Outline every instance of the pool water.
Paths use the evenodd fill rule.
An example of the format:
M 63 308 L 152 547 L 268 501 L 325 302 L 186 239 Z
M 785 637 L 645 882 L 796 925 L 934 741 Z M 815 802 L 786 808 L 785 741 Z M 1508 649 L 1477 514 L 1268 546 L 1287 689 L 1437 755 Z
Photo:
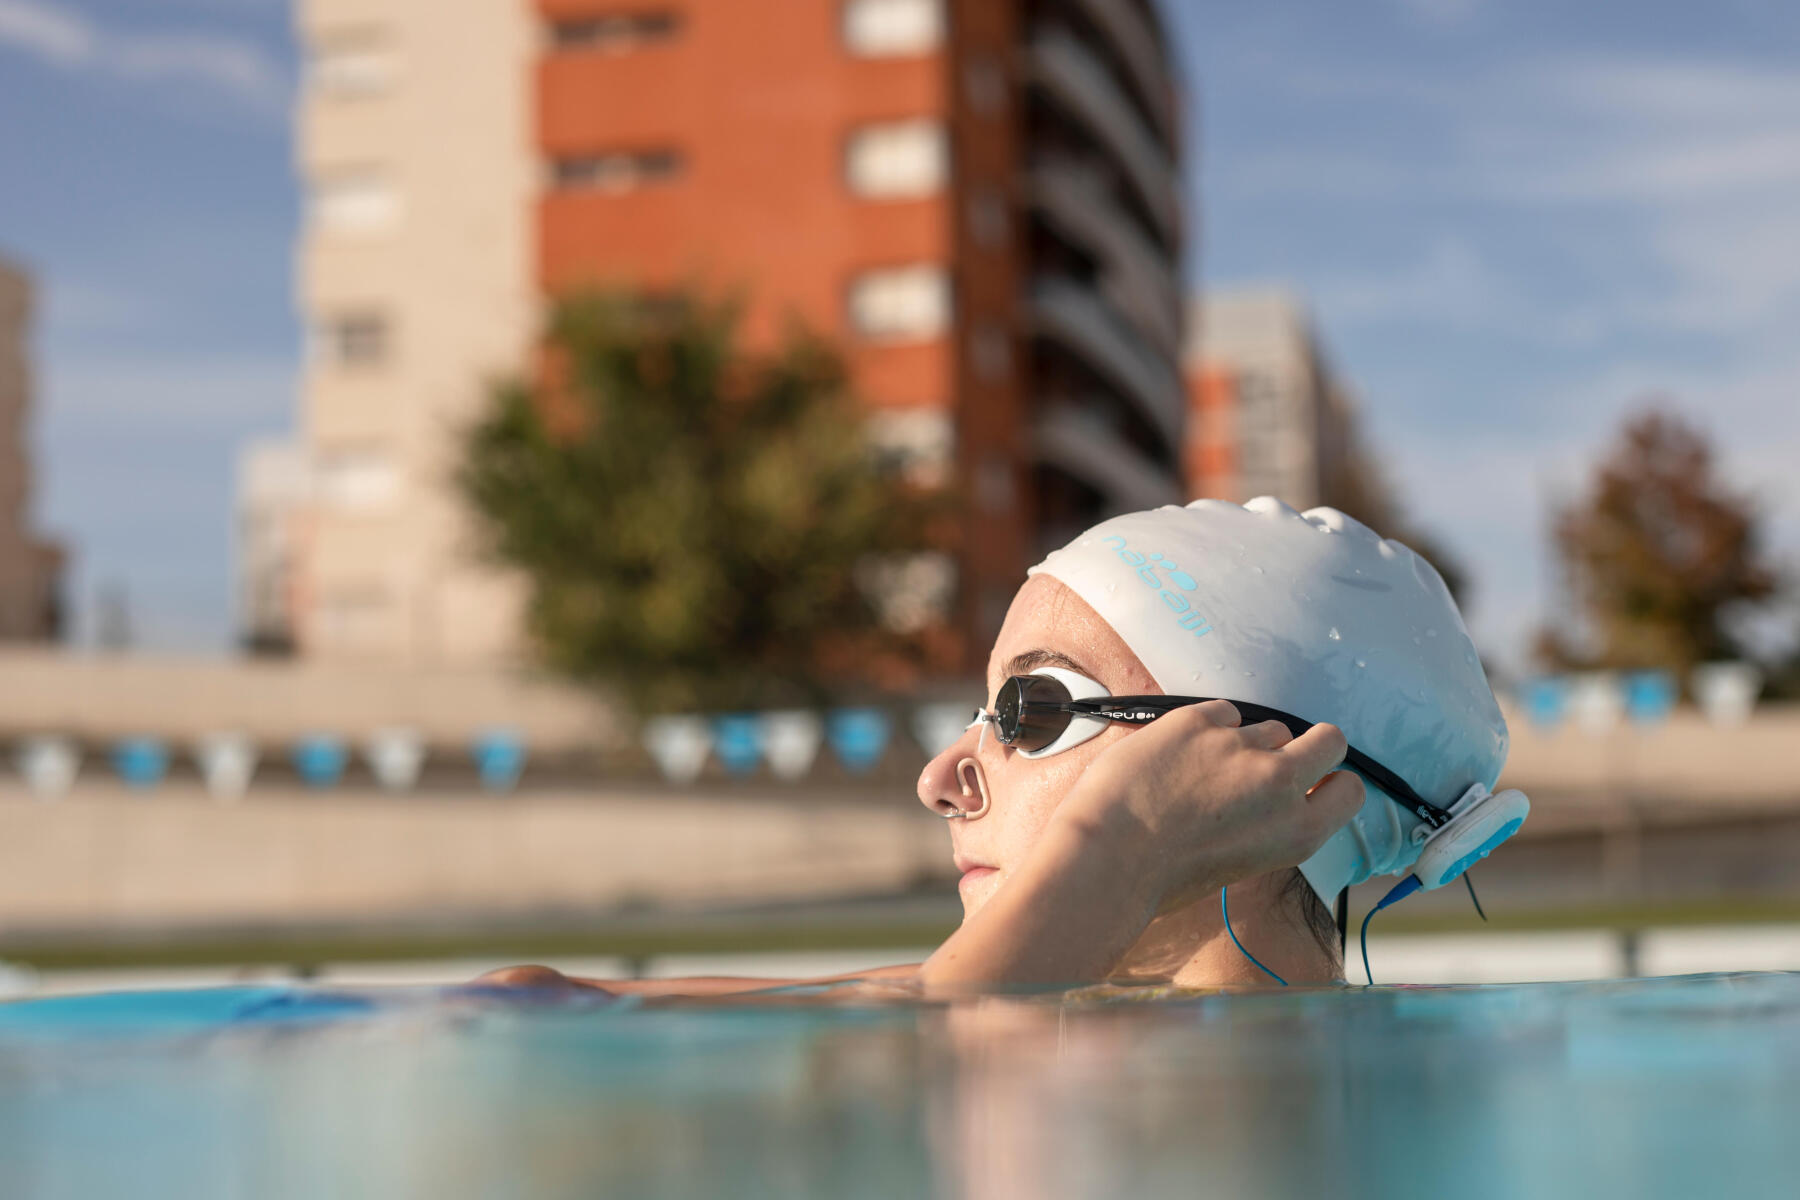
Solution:
M 0 1197 L 701 1197 L 998 1196 L 1660 1197 L 1800 1195 L 1800 974 L 1755 973 L 1579 984 L 989 998 L 944 1005 L 819 1004 L 817 995 L 771 994 L 749 1002 L 661 1005 L 436 989 L 349 992 L 267 987 L 104 995 L 0 1004 Z

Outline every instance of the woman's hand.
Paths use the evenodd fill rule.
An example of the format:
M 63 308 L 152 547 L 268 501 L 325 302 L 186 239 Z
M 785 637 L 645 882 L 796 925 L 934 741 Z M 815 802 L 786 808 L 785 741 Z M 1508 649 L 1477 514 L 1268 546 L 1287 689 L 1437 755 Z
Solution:
M 1182 907 L 1221 887 L 1304 861 L 1360 809 L 1364 799 L 1363 780 L 1349 771 L 1336 771 L 1348 747 L 1343 733 L 1334 725 L 1318 723 L 1297 737 L 1276 720 L 1242 727 L 1238 710 L 1227 701 L 1219 700 L 1175 710 L 1125 737 L 1097 757 L 1054 815 L 1148 892 L 1143 898 L 1159 913 Z
M 1173 711 L 1116 742 L 1095 758 L 1057 810 L 1017 872 L 926 961 L 918 978 L 929 992 L 1004 984 L 1077 984 L 1105 979 L 1155 917 L 1241 880 L 1302 862 L 1359 809 L 1364 795 L 1360 778 L 1336 770 L 1348 746 L 1340 729 L 1318 724 L 1296 739 L 1276 721 L 1241 728 L 1238 710 L 1222 700 Z

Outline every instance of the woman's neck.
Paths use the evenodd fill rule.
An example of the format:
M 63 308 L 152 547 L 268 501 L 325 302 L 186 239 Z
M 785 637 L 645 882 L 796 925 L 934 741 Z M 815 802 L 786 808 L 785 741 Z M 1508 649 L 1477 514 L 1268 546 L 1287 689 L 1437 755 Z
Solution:
M 1155 918 L 1113 971 L 1119 981 L 1164 982 L 1186 987 L 1275 985 L 1273 980 L 1246 957 L 1225 930 L 1218 895 L 1214 895 Z M 1271 971 L 1290 984 L 1335 982 L 1343 977 L 1341 964 L 1282 902 L 1285 873 L 1276 873 L 1230 887 L 1229 896 L 1233 927 L 1243 946 Z

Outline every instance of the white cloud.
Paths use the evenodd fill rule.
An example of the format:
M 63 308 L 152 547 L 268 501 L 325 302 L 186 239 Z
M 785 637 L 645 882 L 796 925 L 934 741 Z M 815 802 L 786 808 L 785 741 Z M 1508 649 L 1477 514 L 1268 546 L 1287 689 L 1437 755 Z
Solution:
M 86 20 L 73 12 L 31 0 L 0 0 L 0 42 L 60 65 L 73 65 L 90 58 L 94 50 L 94 32 Z
M 101 74 L 120 79 L 147 82 L 198 82 L 225 92 L 264 111 L 282 112 L 289 87 L 284 71 L 262 48 L 249 39 L 209 33 L 130 33 L 105 29 L 71 8 L 41 0 L 0 0 L 0 44 L 57 68 Z

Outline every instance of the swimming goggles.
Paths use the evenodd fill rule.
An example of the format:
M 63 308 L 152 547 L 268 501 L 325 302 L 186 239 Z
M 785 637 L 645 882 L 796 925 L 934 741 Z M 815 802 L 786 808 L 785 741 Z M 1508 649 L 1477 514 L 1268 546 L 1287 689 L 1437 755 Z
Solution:
M 975 721 L 992 727 L 999 741 L 1034 758 L 1062 752 L 1100 733 L 1110 722 L 1144 725 L 1176 709 L 1219 698 L 1211 697 L 1152 695 L 1109 696 L 1099 684 L 1076 673 L 1058 668 L 1042 668 L 1032 674 L 1009 677 L 1000 687 L 992 711 L 976 710 Z M 1354 747 L 1349 747 L 1343 762 L 1435 830 L 1449 824 L 1453 814 L 1423 798 L 1400 777 Z M 1282 723 L 1296 738 L 1315 723 L 1267 706 L 1231 699 L 1245 725 L 1270 720 Z M 1077 697 L 1072 688 L 1088 694 Z

